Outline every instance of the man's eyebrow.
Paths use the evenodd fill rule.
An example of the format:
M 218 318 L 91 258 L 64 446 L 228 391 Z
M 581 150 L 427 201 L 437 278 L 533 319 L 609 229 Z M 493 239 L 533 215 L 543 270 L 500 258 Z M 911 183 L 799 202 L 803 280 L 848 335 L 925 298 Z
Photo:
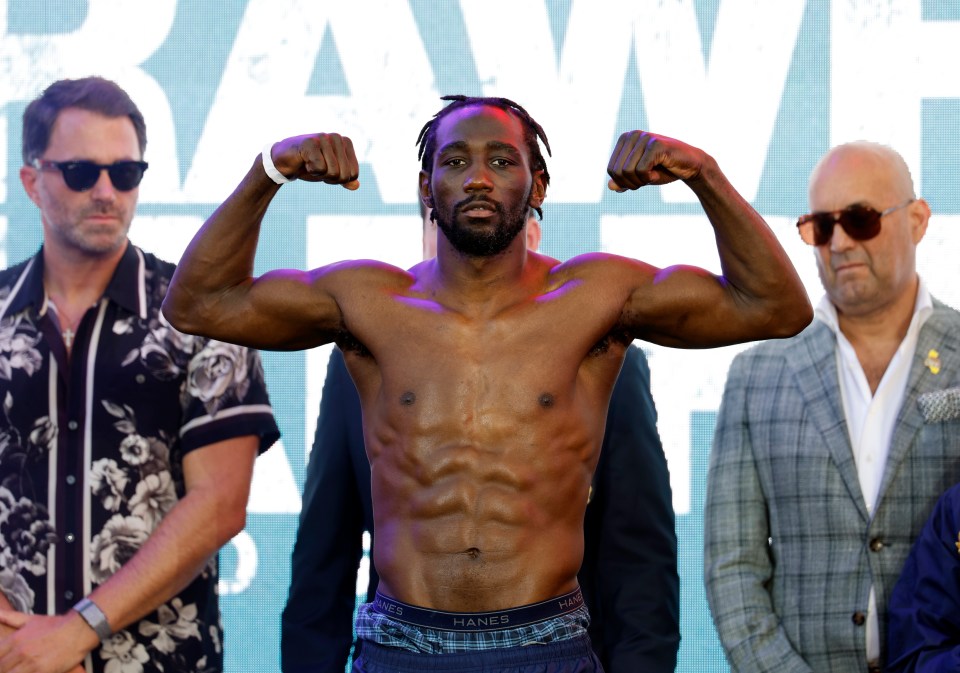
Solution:
M 440 148 L 437 153 L 440 154 L 445 153 L 451 151 L 465 151 L 470 147 L 466 141 L 459 140 L 461 141 L 455 141 L 448 143 Z
M 513 144 L 499 141 L 492 141 L 487 143 L 487 149 L 502 151 L 520 155 L 519 149 L 515 146 Z
M 512 144 L 500 141 L 489 141 L 486 145 L 486 149 L 498 151 L 507 152 L 518 155 L 520 154 L 519 149 Z M 441 154 L 452 151 L 465 151 L 469 150 L 470 144 L 462 140 L 450 142 L 439 149 L 437 153 Z

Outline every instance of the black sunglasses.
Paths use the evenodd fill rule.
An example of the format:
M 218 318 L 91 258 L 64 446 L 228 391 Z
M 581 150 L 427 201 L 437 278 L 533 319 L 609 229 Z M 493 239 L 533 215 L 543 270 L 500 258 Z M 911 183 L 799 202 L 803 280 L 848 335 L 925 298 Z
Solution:
M 912 204 L 916 200 L 912 198 L 902 203 L 880 211 L 868 206 L 856 204 L 837 211 L 818 212 L 801 216 L 797 222 L 799 233 L 803 241 L 810 245 L 819 246 L 828 243 L 832 238 L 834 226 L 838 223 L 849 237 L 858 241 L 868 240 L 878 235 L 881 229 L 881 217 Z
M 34 159 L 32 165 L 37 169 L 55 169 L 60 171 L 67 187 L 74 191 L 81 192 L 91 189 L 99 179 L 102 170 L 106 170 L 113 185 L 118 191 L 130 191 L 139 185 L 148 166 L 147 162 L 129 160 L 116 162 L 112 164 L 98 164 L 88 160 L 66 161 L 60 162 L 41 159 Z

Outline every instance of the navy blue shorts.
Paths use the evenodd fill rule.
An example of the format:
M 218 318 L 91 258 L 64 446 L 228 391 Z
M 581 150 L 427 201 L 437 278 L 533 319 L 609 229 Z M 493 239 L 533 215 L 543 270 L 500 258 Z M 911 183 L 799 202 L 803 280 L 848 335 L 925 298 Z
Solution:
M 603 671 L 599 660 L 593 651 L 589 637 L 584 636 L 544 645 L 530 645 L 494 650 L 449 654 L 422 654 L 385 646 L 363 640 L 359 656 L 353 662 L 352 673 L 423 673 L 427 671 L 449 671 L 453 673 L 482 672 L 489 673 L 590 673 Z

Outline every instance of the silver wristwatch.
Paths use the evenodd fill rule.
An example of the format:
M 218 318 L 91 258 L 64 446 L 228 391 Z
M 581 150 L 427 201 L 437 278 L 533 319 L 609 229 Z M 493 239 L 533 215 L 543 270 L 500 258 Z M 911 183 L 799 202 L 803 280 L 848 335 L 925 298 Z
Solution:
M 95 632 L 101 642 L 107 640 L 112 634 L 111 628 L 105 615 L 102 611 L 93 601 L 85 597 L 75 604 L 72 609 L 76 611 Z

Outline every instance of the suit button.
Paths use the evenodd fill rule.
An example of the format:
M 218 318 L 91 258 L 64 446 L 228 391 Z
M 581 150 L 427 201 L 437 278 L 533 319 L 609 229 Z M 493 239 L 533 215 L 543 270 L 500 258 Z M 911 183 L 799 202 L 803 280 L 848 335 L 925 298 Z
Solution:
M 858 611 L 852 614 L 852 621 L 855 625 L 860 626 L 864 625 L 866 618 L 863 612 Z
M 873 538 L 869 543 L 869 547 L 872 552 L 878 552 L 884 548 L 884 542 L 879 538 Z

